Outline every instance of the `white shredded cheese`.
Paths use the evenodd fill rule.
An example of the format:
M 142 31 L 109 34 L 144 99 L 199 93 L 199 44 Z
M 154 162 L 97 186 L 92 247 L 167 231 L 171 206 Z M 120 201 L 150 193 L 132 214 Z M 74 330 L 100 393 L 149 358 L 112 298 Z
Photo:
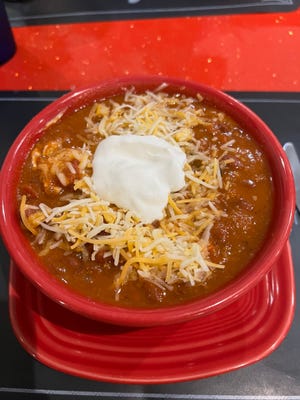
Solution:
M 203 118 L 203 111 L 196 103 L 201 100 L 182 96 L 174 96 L 158 91 L 136 94 L 133 89 L 125 92 L 124 101 L 121 105 L 113 100 L 94 104 L 87 119 L 87 132 L 98 136 L 98 142 L 115 139 L 124 146 L 128 136 L 147 137 L 133 153 L 142 151 L 142 146 L 160 140 L 173 148 L 180 149 L 175 151 L 181 170 L 184 164 L 184 181 L 182 176 L 176 184 L 174 190 L 180 190 L 176 193 L 170 193 L 172 189 L 169 183 L 162 213 L 152 215 L 144 221 L 139 210 L 114 198 L 107 198 L 103 192 L 97 190 L 98 181 L 101 177 L 95 162 L 93 180 L 90 168 L 92 157 L 88 140 L 83 148 L 73 153 L 78 161 L 83 177 L 74 181 L 74 190 L 80 193 L 80 198 L 69 199 L 64 206 L 51 208 L 43 203 L 32 213 L 25 213 L 32 206 L 22 199 L 20 209 L 21 217 L 25 225 L 45 247 L 42 253 L 44 255 L 54 247 L 68 244 L 71 250 L 87 255 L 85 244 L 90 244 L 93 249 L 90 257 L 94 260 L 100 250 L 105 258 L 113 256 L 114 264 L 120 266 L 120 273 L 116 278 L 116 289 L 138 275 L 163 288 L 170 288 L 178 282 L 186 282 L 194 285 L 205 281 L 213 268 L 223 268 L 208 259 L 208 249 L 211 229 L 218 218 L 226 215 L 217 205 L 220 189 L 226 190 L 227 186 L 222 180 L 221 165 L 226 165 L 226 155 L 235 152 L 234 141 L 229 141 L 221 146 L 219 154 L 214 146 L 212 151 L 200 152 L 200 142 L 194 136 L 193 130 L 195 126 L 207 126 L 210 122 Z M 157 189 L 151 182 L 151 189 L 147 191 L 143 182 L 145 170 L 138 176 L 130 176 L 130 180 L 135 179 L 132 200 L 139 200 L 139 196 L 149 196 L 152 202 L 151 191 L 158 196 Z M 118 178 L 116 169 L 109 177 L 116 180 L 116 187 L 120 185 L 120 199 L 124 194 L 124 187 Z M 120 178 L 125 179 L 129 177 L 128 171 L 123 173 L 121 164 L 119 168 Z M 55 232 L 47 242 L 42 232 Z M 154 227 L 150 222 L 157 216 L 160 220 Z M 151 156 L 153 160 L 160 151 L 158 146 Z M 73 173 L 74 166 L 67 163 L 67 167 Z M 147 164 L 141 164 L 141 169 L 148 168 Z M 167 164 L 166 159 L 163 164 L 164 169 Z M 151 175 L 154 167 L 151 163 Z M 172 157 L 168 162 L 174 162 Z

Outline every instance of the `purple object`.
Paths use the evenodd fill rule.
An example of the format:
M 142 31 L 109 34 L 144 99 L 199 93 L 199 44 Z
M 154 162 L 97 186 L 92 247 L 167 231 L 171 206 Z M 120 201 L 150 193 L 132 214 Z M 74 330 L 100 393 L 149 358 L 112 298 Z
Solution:
M 12 31 L 8 18 L 5 7 L 2 1 L 0 0 L 0 65 L 3 64 L 9 60 L 14 54 L 16 50 L 16 46 L 13 35 Z

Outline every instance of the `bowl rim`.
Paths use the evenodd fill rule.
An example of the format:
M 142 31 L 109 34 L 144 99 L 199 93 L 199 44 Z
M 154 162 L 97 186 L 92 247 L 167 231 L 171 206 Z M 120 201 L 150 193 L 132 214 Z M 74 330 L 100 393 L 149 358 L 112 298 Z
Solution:
M 174 78 L 158 76 L 138 76 L 134 77 L 123 77 L 104 81 L 68 92 L 48 105 L 32 118 L 17 136 L 9 150 L 2 165 L 0 175 L 0 232 L 8 252 L 24 275 L 40 290 L 53 300 L 75 312 L 96 320 L 119 325 L 145 327 L 186 321 L 215 311 L 229 304 L 242 294 L 251 289 L 269 271 L 288 239 L 291 230 L 295 208 L 295 191 L 293 178 L 290 166 L 284 150 L 275 135 L 265 123 L 251 110 L 236 99 L 218 89 L 201 83 Z M 16 190 L 16 182 L 21 165 L 32 146 L 42 133 L 47 124 L 59 114 L 74 110 L 76 106 L 84 103 L 87 98 L 101 98 L 100 93 L 106 93 L 102 98 L 119 93 L 121 87 L 127 87 L 134 86 L 142 89 L 157 87 L 165 81 L 172 87 L 182 88 L 195 94 L 200 93 L 234 117 L 240 124 L 244 121 L 258 131 L 263 133 L 260 138 L 260 146 L 271 146 L 278 160 L 273 155 L 273 162 L 281 173 L 280 178 L 281 192 L 281 198 L 275 199 L 281 206 L 285 201 L 285 206 L 278 209 L 273 231 L 270 232 L 270 239 L 268 243 L 251 263 L 251 268 L 247 268 L 238 278 L 213 294 L 201 299 L 196 299 L 185 304 L 152 309 L 126 308 L 102 303 L 91 300 L 79 294 L 64 286 L 42 267 L 29 244 L 25 241 L 20 226 L 17 226 L 15 207 L 11 206 L 14 200 L 12 191 Z M 17 169 L 13 165 L 17 159 Z

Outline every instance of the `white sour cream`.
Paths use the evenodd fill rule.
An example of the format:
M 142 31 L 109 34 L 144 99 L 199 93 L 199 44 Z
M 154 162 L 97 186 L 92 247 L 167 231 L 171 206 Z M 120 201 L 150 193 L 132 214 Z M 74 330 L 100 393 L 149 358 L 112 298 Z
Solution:
M 150 223 L 163 218 L 163 210 L 167 204 L 169 194 L 181 189 L 185 183 L 183 167 L 186 161 L 186 155 L 180 148 L 167 142 L 163 139 L 153 136 L 141 136 L 128 134 L 121 136 L 116 135 L 110 136 L 100 142 L 95 152 L 93 162 L 93 184 L 98 195 L 104 200 L 131 211 L 140 218 L 143 223 Z

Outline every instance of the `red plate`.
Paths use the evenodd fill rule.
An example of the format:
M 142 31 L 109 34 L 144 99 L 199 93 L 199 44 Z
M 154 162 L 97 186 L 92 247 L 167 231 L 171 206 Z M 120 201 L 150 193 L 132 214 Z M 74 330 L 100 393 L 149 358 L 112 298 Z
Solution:
M 118 327 L 93 321 L 78 315 L 53 302 L 27 281 L 16 266 L 11 262 L 10 291 L 10 314 L 13 327 L 18 340 L 31 355 L 44 364 L 60 371 L 85 378 L 103 381 L 136 384 L 159 384 L 204 378 L 233 370 L 253 363 L 267 356 L 278 347 L 286 335 L 293 319 L 294 311 L 294 275 L 290 247 L 288 242 L 274 267 L 257 286 L 241 298 L 222 310 L 202 318 L 181 324 L 143 329 Z

